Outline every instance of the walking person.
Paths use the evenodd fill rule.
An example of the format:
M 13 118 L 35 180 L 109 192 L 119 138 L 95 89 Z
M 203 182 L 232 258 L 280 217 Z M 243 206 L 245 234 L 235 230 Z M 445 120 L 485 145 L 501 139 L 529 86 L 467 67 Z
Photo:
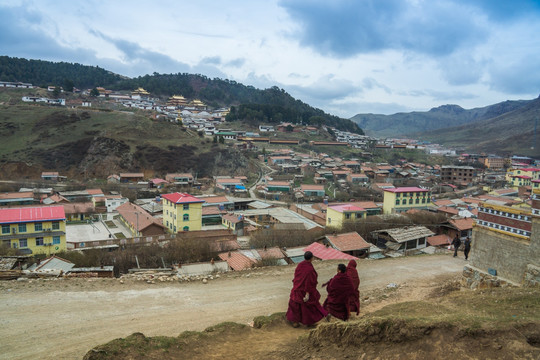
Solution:
M 348 262 L 347 268 L 347 274 L 350 278 L 352 282 L 354 290 L 354 296 L 350 298 L 349 305 L 349 309 L 351 313 L 356 312 L 356 315 L 359 315 L 360 300 L 359 299 L 359 289 L 360 281 L 357 269 L 357 262 L 353 259 Z
M 454 253 L 453 257 L 457 257 L 457 253 L 460 246 L 461 246 L 461 242 L 460 238 L 456 235 L 456 236 L 453 240 L 451 244 L 454 246 Z
M 305 260 L 299 263 L 295 270 L 293 282 L 293 287 L 290 294 L 290 298 L 288 308 L 286 315 L 287 320 L 292 323 L 292 327 L 298 327 L 300 323 L 310 327 L 328 315 L 327 311 L 320 305 L 320 294 L 316 288 L 317 284 L 318 275 L 312 264 L 313 258 L 313 254 L 308 250 L 304 255 Z
M 465 260 L 468 260 L 468 256 L 471 248 L 471 241 L 470 237 L 467 237 L 464 243 L 464 250 Z
M 345 321 L 350 317 L 350 301 L 355 295 L 353 284 L 347 272 L 347 267 L 343 264 L 338 264 L 337 273 L 330 281 L 322 285 L 327 287 L 328 296 L 323 305 L 324 309 L 328 311 L 333 316 Z

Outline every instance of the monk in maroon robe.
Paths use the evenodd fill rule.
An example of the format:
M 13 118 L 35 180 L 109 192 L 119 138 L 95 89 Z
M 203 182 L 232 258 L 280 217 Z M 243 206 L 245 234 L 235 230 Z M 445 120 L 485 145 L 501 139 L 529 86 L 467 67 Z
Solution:
M 291 291 L 287 314 L 286 313 L 287 320 L 291 322 L 294 327 L 298 327 L 300 323 L 309 326 L 314 324 L 328 315 L 327 311 L 320 305 L 320 294 L 316 288 L 318 275 L 312 264 L 313 254 L 309 251 L 304 254 L 305 260 L 299 263 L 295 270 L 293 282 L 293 287 Z
M 359 289 L 360 281 L 357 269 L 356 270 L 357 264 L 353 258 L 347 265 L 347 274 L 351 279 L 353 285 L 354 291 L 354 296 L 350 298 L 349 305 L 349 309 L 351 313 L 355 311 L 358 316 L 359 312 L 360 304 L 359 293 Z
M 350 315 L 350 310 L 349 308 L 350 300 L 354 295 L 354 289 L 353 284 L 350 278 L 347 274 L 347 267 L 343 264 L 339 264 L 337 273 L 326 285 L 328 293 L 328 296 L 323 305 L 324 308 L 333 316 L 342 320 L 347 320 Z

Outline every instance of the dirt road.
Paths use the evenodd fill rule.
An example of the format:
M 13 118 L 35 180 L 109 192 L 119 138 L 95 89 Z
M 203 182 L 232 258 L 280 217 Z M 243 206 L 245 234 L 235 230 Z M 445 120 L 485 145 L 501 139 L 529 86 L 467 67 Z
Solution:
M 117 280 L 94 280 L 78 279 L 23 282 L 15 281 L 0 283 L 0 359 L 80 359 L 90 348 L 119 337 L 124 337 L 136 332 L 141 332 L 148 336 L 162 335 L 175 336 L 186 330 L 201 330 L 211 325 L 226 321 L 248 323 L 256 316 L 286 311 L 294 266 L 270 267 L 243 272 L 230 273 L 208 283 L 163 283 L 149 284 L 131 281 L 122 284 Z M 360 259 L 358 266 L 361 280 L 360 291 L 365 294 L 371 290 L 385 288 L 390 282 L 413 289 L 423 283 L 443 274 L 456 275 L 461 272 L 465 263 L 462 259 L 455 259 L 448 255 L 421 256 L 373 261 Z M 338 261 L 330 262 L 318 262 L 314 264 L 319 274 L 319 284 L 333 277 Z M 320 291 L 324 298 L 326 291 Z

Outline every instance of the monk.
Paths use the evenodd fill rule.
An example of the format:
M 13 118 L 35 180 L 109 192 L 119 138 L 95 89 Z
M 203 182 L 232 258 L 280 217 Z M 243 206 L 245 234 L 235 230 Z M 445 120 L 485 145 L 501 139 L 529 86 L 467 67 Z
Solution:
M 351 279 L 353 285 L 354 291 L 354 296 L 350 298 L 349 305 L 349 309 L 351 313 L 355 311 L 358 316 L 359 314 L 360 303 L 359 294 L 359 289 L 360 281 L 357 269 L 356 270 L 357 265 L 356 261 L 353 259 L 348 262 L 347 268 L 347 274 Z
M 347 274 L 347 268 L 343 263 L 338 265 L 337 273 L 329 282 L 325 284 L 327 286 L 328 296 L 323 305 L 323 306 L 331 315 L 344 321 L 348 319 L 350 315 L 350 310 L 349 308 L 350 300 L 354 295 L 354 289 L 353 284 L 350 278 Z
M 287 314 L 286 315 L 287 320 L 292 323 L 292 327 L 298 327 L 300 323 L 310 327 L 328 315 L 327 311 L 320 305 L 320 294 L 316 288 L 318 275 L 312 264 L 313 258 L 313 254 L 308 250 L 304 255 L 305 260 L 299 263 L 295 270 L 293 282 L 293 287 L 291 291 Z

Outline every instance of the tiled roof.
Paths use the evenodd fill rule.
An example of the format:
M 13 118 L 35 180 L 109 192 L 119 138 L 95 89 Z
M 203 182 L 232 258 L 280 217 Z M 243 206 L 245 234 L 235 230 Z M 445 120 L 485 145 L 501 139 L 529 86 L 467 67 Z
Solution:
M 66 203 L 62 204 L 63 207 L 66 214 L 72 215 L 73 214 L 87 214 L 95 212 L 95 208 L 93 203 L 91 202 L 86 202 L 82 203 L 78 202 L 80 203 Z
M 371 246 L 356 232 L 350 232 L 352 233 L 347 233 L 335 235 L 327 235 L 326 237 L 331 243 L 334 247 L 341 251 L 350 251 L 363 249 L 367 249 Z
M 443 235 L 439 235 L 428 237 L 427 240 L 428 244 L 432 246 L 435 246 L 448 245 L 451 243 L 451 239 L 448 235 L 442 234 Z
M 267 184 L 267 186 L 284 186 L 289 187 L 291 184 L 289 182 L 285 181 L 268 181 Z
M 442 207 L 438 207 L 437 210 L 438 212 L 442 212 L 454 215 L 458 215 L 459 213 L 459 209 L 452 207 L 444 206 L 440 206 Z
M 230 202 L 226 196 L 208 196 L 200 199 L 203 200 L 208 204 L 213 204 L 228 203 Z
M 226 211 L 221 211 L 217 205 L 212 205 L 214 206 L 204 206 L 202 209 L 202 216 L 209 215 L 219 215 L 225 212 Z
M 34 199 L 33 198 L 34 195 L 33 192 L 12 192 L 10 193 L 1 193 L 0 195 L 0 199 L 11 199 L 30 198 Z
M 164 228 L 163 224 L 157 219 L 151 216 L 150 214 L 140 207 L 136 205 L 129 202 L 126 202 L 118 207 L 116 209 L 119 214 L 138 231 L 141 231 L 153 224 Z
M 225 252 L 218 255 L 222 260 L 227 262 L 227 263 L 233 270 L 237 271 L 250 268 L 255 264 L 254 260 L 238 252 Z
M 144 174 L 142 173 L 120 173 L 120 177 L 144 177 Z
M 279 247 L 270 247 L 272 248 L 262 249 L 257 249 L 257 251 L 261 258 L 264 259 L 270 258 L 279 259 L 285 258 L 285 256 Z
M 87 189 L 86 192 L 90 195 L 102 195 L 102 196 L 104 195 L 102 190 L 100 189 Z
M 197 198 L 189 194 L 176 192 L 177 193 L 166 194 L 162 195 L 162 198 L 166 199 L 176 204 L 187 203 L 202 203 L 206 201 Z
M 238 223 L 243 221 L 243 218 L 240 214 L 240 216 L 233 214 L 224 214 L 222 218 L 234 224 Z
M 315 185 L 307 184 L 303 184 L 301 185 L 301 189 L 302 191 L 309 190 L 313 190 L 324 191 L 324 185 Z
M 467 218 L 463 219 L 459 219 L 451 220 L 449 222 L 453 225 L 459 230 L 461 231 L 464 230 L 472 229 L 473 225 L 473 219 L 471 218 Z
M 63 206 L 50 206 L 48 207 L 36 207 L 16 208 L 0 209 L 0 223 L 15 223 L 19 222 L 42 221 L 61 220 L 65 220 L 65 214 Z
M 356 257 L 349 255 L 330 247 L 327 247 L 319 243 L 315 242 L 305 248 L 304 247 L 304 251 L 311 251 L 315 257 L 324 260 L 342 259 L 345 260 L 357 259 Z

